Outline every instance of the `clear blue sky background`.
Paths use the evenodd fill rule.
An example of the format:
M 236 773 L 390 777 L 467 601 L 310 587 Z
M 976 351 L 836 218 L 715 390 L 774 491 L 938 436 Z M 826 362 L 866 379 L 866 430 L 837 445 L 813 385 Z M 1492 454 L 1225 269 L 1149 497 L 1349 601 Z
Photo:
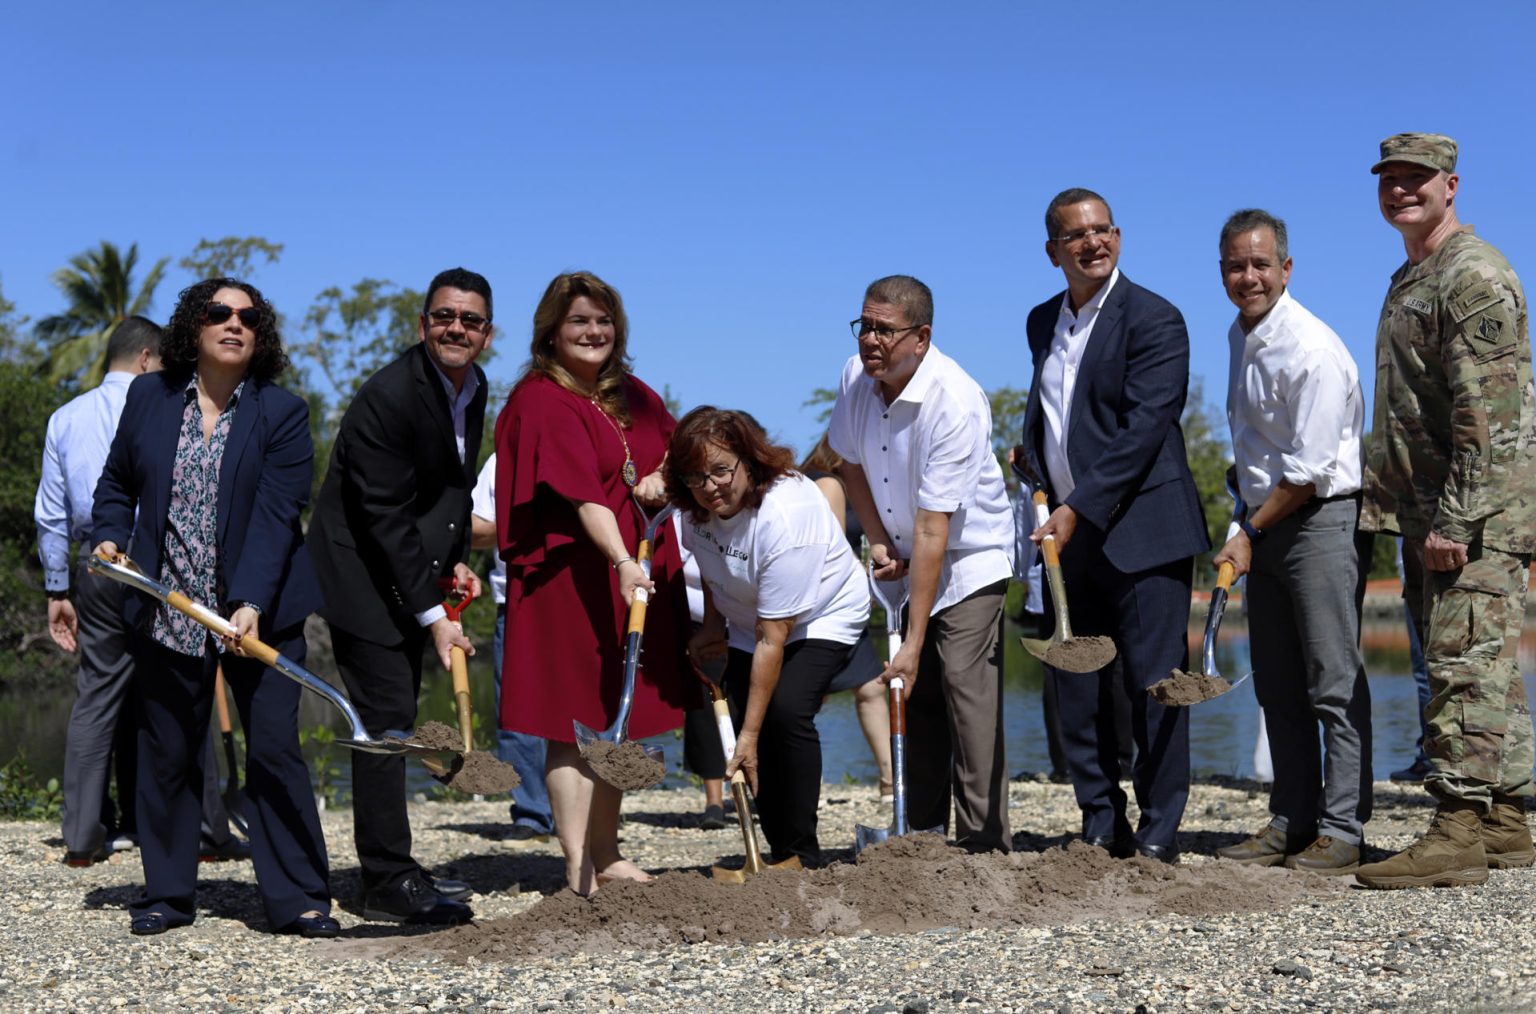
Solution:
M 438 268 L 461 263 L 488 275 L 496 291 L 495 381 L 513 380 L 526 356 L 531 311 L 550 276 L 588 267 L 617 285 L 628 301 L 637 374 L 690 406 L 704 401 L 747 409 L 803 449 L 819 432 L 807 394 L 836 381 L 865 283 L 887 272 L 914 273 L 936 291 L 936 341 L 989 389 L 1031 382 L 1022 326 L 1028 309 L 1062 288 L 1043 252 L 1042 207 L 1058 189 L 1083 184 L 1107 195 L 1124 234 L 1122 270 L 1183 309 L 1208 402 L 1223 403 L 1230 308 L 1218 283 L 1216 230 L 1232 209 L 1258 204 L 1288 219 L 1296 267 L 1291 291 L 1346 338 L 1370 391 L 1374 326 L 1389 273 L 1404 259 L 1400 239 L 1378 216 L 1369 168 L 1381 137 L 1404 129 L 1448 132 L 1462 144 L 1460 211 L 1530 279 L 1536 275 L 1530 192 L 1536 22 L 1532 4 L 1049 4 L 887 3 L 406 4 L 402 3 L 20 4 L 6 11 L 0 78 L 0 287 L 33 319 L 62 309 L 49 274 L 102 239 L 179 259 L 202 238 L 255 234 L 286 245 L 282 260 L 253 278 L 293 322 L 321 289 L 373 276 L 420 288 Z M 186 276 L 173 270 L 152 309 L 163 319 Z

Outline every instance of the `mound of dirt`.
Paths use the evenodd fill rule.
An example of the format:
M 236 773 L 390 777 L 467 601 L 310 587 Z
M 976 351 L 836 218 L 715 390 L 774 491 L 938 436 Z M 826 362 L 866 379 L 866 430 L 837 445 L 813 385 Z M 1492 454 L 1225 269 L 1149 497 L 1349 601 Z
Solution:
M 867 848 L 856 861 L 807 872 L 766 872 L 739 884 L 720 883 L 694 872 L 670 872 L 646 884 L 617 880 L 585 899 L 568 892 L 550 896 L 516 918 L 467 925 L 400 943 L 400 952 L 428 948 L 458 960 L 515 961 L 529 957 L 639 950 L 705 942 L 754 942 L 776 937 L 846 936 L 862 930 L 888 935 L 945 927 L 966 929 L 1053 925 L 1096 919 L 1131 919 L 1169 913 L 1191 917 L 1286 908 L 1314 896 L 1348 889 L 1338 883 L 1289 871 L 1224 864 L 1173 867 L 1147 859 L 1115 860 L 1102 850 L 1078 843 L 1045 852 L 974 855 L 946 845 L 937 835 L 915 835 Z
M 665 765 L 649 756 L 640 744 L 630 741 L 619 745 L 603 740 L 598 740 L 583 748 L 581 754 L 597 776 L 616 788 L 627 791 L 644 789 L 659 784 L 666 774 Z
M 1114 660 L 1117 650 L 1112 638 L 1105 636 L 1079 636 L 1051 646 L 1047 651 L 1043 660 L 1055 668 L 1074 673 L 1090 673 L 1099 670 Z
M 434 750 L 443 750 L 462 751 L 463 739 L 458 730 L 440 721 L 428 721 L 417 728 L 413 734 L 405 742 L 419 746 L 425 746 Z
M 1218 676 L 1173 670 L 1170 676 L 1150 686 L 1146 692 L 1161 705 L 1179 707 L 1193 705 L 1213 698 L 1231 689 L 1232 684 Z
M 463 756 L 447 784 L 454 789 L 471 795 L 496 795 L 510 792 L 521 784 L 520 776 L 514 767 L 483 751 L 471 751 Z

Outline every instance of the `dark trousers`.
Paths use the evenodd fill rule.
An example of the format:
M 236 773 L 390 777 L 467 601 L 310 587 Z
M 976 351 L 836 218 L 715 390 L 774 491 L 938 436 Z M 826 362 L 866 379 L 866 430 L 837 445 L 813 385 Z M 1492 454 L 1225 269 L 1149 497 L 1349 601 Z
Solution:
M 406 758 L 402 755 L 381 755 L 351 750 L 355 838 L 364 892 L 391 888 L 422 868 L 411 856 L 412 840 L 406 801 Z M 403 643 L 388 647 L 352 635 L 332 624 L 330 628 L 336 660 L 350 699 L 370 735 L 377 737 L 389 730 L 409 731 L 415 727 L 427 635 L 425 629 L 402 629 Z
M 805 865 L 816 866 L 822 862 L 816 828 L 822 775 L 821 747 L 814 719 L 830 682 L 846 663 L 855 646 L 824 640 L 801 640 L 785 645 L 779 681 L 767 708 L 758 742 L 759 789 L 756 796 L 759 818 L 775 862 L 797 855 Z M 724 679 L 726 693 L 737 714 L 744 715 L 750 689 L 751 653 L 733 648 L 730 652 Z
M 1172 846 L 1187 802 L 1190 776 L 1188 708 L 1164 707 L 1147 696 L 1145 688 L 1188 665 L 1187 631 L 1193 575 L 1190 559 L 1130 574 L 1117 570 L 1103 557 L 1102 535 L 1088 525 L 1080 525 L 1062 556 L 1063 577 L 1070 592 L 1070 617 L 1074 635 L 1110 635 L 1117 645 L 1119 666 L 1111 665 L 1096 673 L 1078 674 L 1047 668 L 1047 678 L 1055 681 L 1067 767 L 1082 814 L 1084 837 L 1127 836 L 1126 795 L 1120 787 L 1121 765 L 1116 720 L 1116 680 L 1131 703 L 1131 733 L 1136 747 L 1131 779 L 1141 815 L 1134 837 L 1138 845 Z
M 279 930 L 309 909 L 329 913 L 328 861 L 308 770 L 300 751 L 297 733 L 300 686 L 254 660 L 216 653 L 209 638 L 203 656 L 182 655 L 136 634 L 134 678 L 139 700 L 137 818 L 146 894 L 129 908 L 136 915 L 159 911 L 174 927 L 194 919 L 202 799 L 215 674 L 220 661 L 247 736 L 246 772 L 252 861 L 269 927 Z M 306 653 L 301 631 L 285 639 L 275 638 L 274 648 L 300 662 Z

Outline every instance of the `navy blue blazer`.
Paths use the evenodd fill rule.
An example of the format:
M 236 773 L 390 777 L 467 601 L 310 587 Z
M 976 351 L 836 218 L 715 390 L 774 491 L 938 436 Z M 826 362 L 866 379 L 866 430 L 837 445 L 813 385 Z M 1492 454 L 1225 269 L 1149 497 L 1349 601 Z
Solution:
M 217 543 L 224 582 L 221 602 L 204 604 L 225 613 L 229 602 L 247 602 L 261 609 L 261 637 L 295 628 L 324 603 L 302 535 L 300 514 L 310 495 L 314 455 L 306 401 L 274 384 L 249 378 L 236 405 L 221 463 L 217 504 Z M 134 562 L 153 578 L 160 573 L 174 462 L 185 408 L 187 374 L 148 373 L 133 380 L 95 496 L 93 510 L 93 539 L 126 546 Z M 130 595 L 123 612 L 130 623 L 139 624 L 155 602 L 148 595 Z
M 1122 273 L 1103 304 L 1083 353 L 1071 405 L 1066 449 L 1076 486 L 1065 500 L 1085 522 L 1104 532 L 1104 552 L 1110 563 L 1126 574 L 1189 558 L 1210 548 L 1202 506 L 1187 460 L 1180 420 L 1188 387 L 1189 345 L 1185 322 L 1175 306 L 1131 281 Z M 1023 443 L 1029 468 L 1050 490 L 1043 449 L 1044 426 L 1039 377 L 1052 340 L 1064 293 L 1060 293 L 1030 311 L 1026 329 L 1035 372 L 1025 413 Z

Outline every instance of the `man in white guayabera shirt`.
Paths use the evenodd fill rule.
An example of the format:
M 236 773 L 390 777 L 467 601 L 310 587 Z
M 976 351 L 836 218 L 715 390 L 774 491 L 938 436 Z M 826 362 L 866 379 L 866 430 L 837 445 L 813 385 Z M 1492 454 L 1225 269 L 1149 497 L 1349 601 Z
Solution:
M 896 275 L 875 281 L 866 290 L 860 318 L 851 322 L 859 350 L 845 365 L 828 435 L 834 450 L 846 460 L 840 468 L 852 505 L 868 539 L 877 579 L 909 578 L 910 594 L 905 640 L 881 679 L 904 678 L 907 691 L 909 819 L 912 828 L 947 827 L 952 793 L 955 809 L 955 841 L 972 850 L 1010 850 L 1002 706 L 1002 605 L 1011 568 L 1012 518 L 1001 469 L 992 451 L 990 404 L 980 385 L 932 344 L 933 301 L 929 288 L 914 277 Z
M 1363 829 L 1372 807 L 1370 699 L 1359 647 L 1359 626 L 1371 536 L 1356 545 L 1362 474 L 1363 398 L 1356 365 L 1337 334 L 1295 300 L 1287 289 L 1292 267 L 1284 222 L 1260 209 L 1233 213 L 1220 233 L 1222 283 L 1239 313 L 1229 332 L 1231 362 L 1227 407 L 1238 484 L 1246 510 L 1213 562 L 1232 564 L 1238 577 L 1246 573 L 1255 692 L 1264 712 L 1274 770 L 1268 825 L 1249 839 L 1219 851 L 1223 858 L 1338 875 L 1358 868 Z

